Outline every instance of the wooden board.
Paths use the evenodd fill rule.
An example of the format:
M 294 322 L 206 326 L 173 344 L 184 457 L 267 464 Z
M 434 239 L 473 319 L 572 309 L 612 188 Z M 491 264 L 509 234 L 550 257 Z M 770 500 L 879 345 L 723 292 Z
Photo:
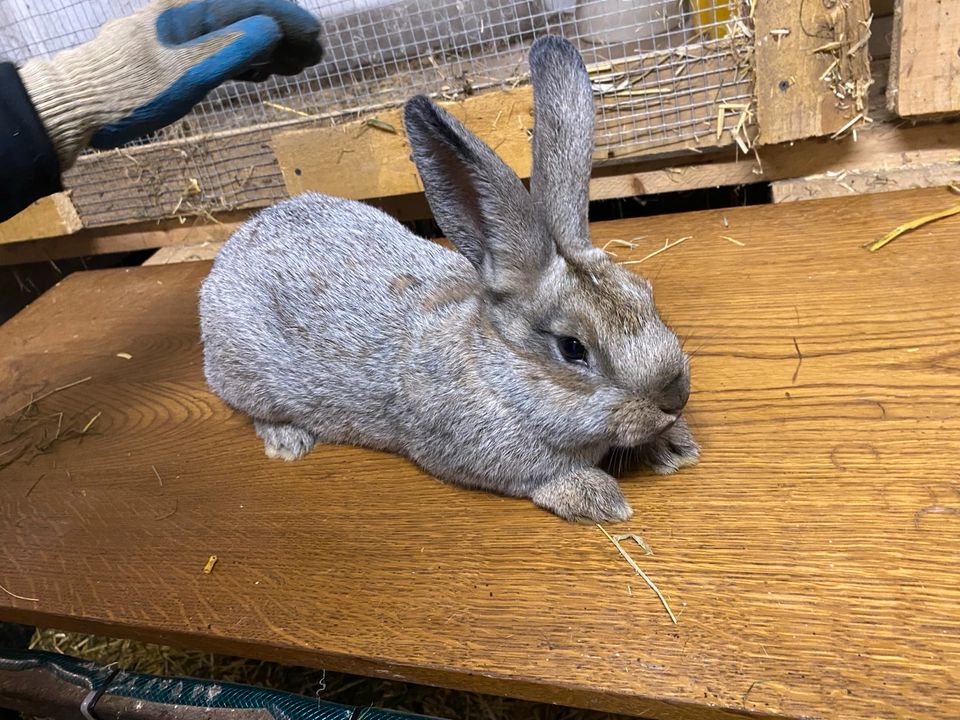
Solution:
M 161 248 L 149 258 L 142 263 L 142 265 L 161 265 L 204 260 L 212 260 L 223 246 L 224 242 L 205 242 L 200 244 L 178 245 Z
M 668 478 L 633 473 L 623 484 L 638 515 L 614 531 L 640 533 L 656 554 L 634 554 L 679 615 L 677 626 L 595 526 L 567 524 L 524 502 L 444 486 L 393 455 L 342 447 L 319 447 L 300 464 L 267 461 L 247 419 L 227 410 L 205 387 L 197 338 L 196 290 L 209 265 L 203 262 L 72 275 L 0 329 L 0 416 L 17 411 L 30 397 L 89 376 L 88 380 L 40 401 L 48 432 L 62 411 L 64 428 L 92 424 L 87 435 L 0 470 L 0 585 L 35 602 L 0 593 L 0 618 L 175 644 L 660 718 L 726 718 L 750 711 L 792 718 L 943 718 L 960 716 L 960 428 L 955 309 L 960 301 L 960 256 L 948 251 L 960 229 L 960 217 L 930 225 L 871 255 L 860 246 L 911 217 L 952 206 L 958 198 L 941 190 L 652 217 L 594 225 L 596 243 L 636 238 L 638 246 L 617 259 L 639 258 L 681 235 L 691 239 L 632 268 L 654 277 L 660 309 L 694 351 L 689 419 L 704 449 L 701 465 Z M 201 572 L 210 554 L 220 557 L 212 575 Z
M 852 195 L 874 192 L 889 192 L 916 188 L 945 187 L 956 186 L 960 196 L 960 167 L 952 163 L 938 163 L 905 168 L 884 170 L 855 170 L 848 172 L 834 172 L 801 178 L 771 182 L 772 199 L 775 203 L 836 197 L 848 197 Z
M 960 161 L 960 123 L 941 123 L 908 128 L 884 124 L 871 125 L 858 134 L 856 141 L 850 136 L 838 140 L 816 139 L 761 148 L 759 165 L 753 157 L 739 158 L 729 151 L 712 155 L 698 155 L 681 158 L 653 160 L 599 170 L 611 174 L 595 177 L 590 184 L 590 197 L 595 200 L 723 186 L 801 178 L 829 173 L 879 173 L 895 182 L 873 182 L 866 190 L 874 192 L 903 189 L 895 184 L 899 170 L 940 165 L 947 171 Z M 0 265 L 6 265 L 88 255 L 224 240 L 252 210 L 221 214 L 221 224 L 173 221 L 79 231 L 75 235 L 21 243 L 0 244 Z M 428 218 L 431 213 L 421 192 L 382 198 L 371 202 L 401 220 Z
M 201 244 L 205 242 L 221 242 L 226 240 L 239 224 L 249 213 L 243 211 L 224 215 L 222 222 L 210 223 L 196 223 L 190 220 L 182 225 L 176 222 L 160 224 L 155 223 L 83 230 L 73 235 L 26 242 L 0 244 L 0 266 L 103 254 L 133 251 L 185 244 Z
M 381 201 L 392 197 L 422 193 L 423 187 L 412 160 L 402 123 L 402 110 L 383 111 L 374 117 L 333 127 L 284 132 L 274 136 L 271 144 L 282 172 L 287 193 L 292 195 L 307 191 L 316 191 L 356 199 Z M 496 151 L 508 166 L 523 179 L 529 178 L 531 168 L 532 94 L 528 87 L 483 94 L 458 103 L 440 103 Z M 659 145 L 654 149 L 660 153 L 690 153 L 691 149 L 712 148 L 733 143 L 728 131 L 718 140 L 713 134 L 717 118 L 712 114 L 710 120 L 700 128 L 700 141 L 684 140 Z M 651 153 L 642 151 L 614 151 L 611 145 L 598 144 L 595 157 L 600 160 L 638 156 Z M 616 132 L 615 123 L 608 120 L 608 128 L 597 130 L 603 137 Z M 369 125 L 371 119 L 397 131 L 389 132 Z M 736 117 L 727 117 L 723 126 L 729 131 L 736 123 Z M 727 85 L 737 85 L 731 72 Z
M 895 8 L 888 101 L 891 110 L 901 116 L 911 116 L 960 112 L 960 7 L 953 0 L 898 0 Z
M 289 195 L 312 190 L 354 199 L 374 198 L 421 192 L 423 188 L 411 157 L 402 122 L 402 108 L 383 111 L 365 119 L 336 126 L 278 133 L 271 141 Z M 507 164 L 523 177 L 529 176 L 531 162 L 532 90 L 526 87 L 483 94 L 461 101 L 440 104 L 498 152 Z
M 892 180 L 887 183 L 878 181 L 864 191 L 871 192 L 905 189 L 896 185 L 898 173 L 916 168 L 934 165 L 960 170 L 960 123 L 901 128 L 890 125 L 874 125 L 861 131 L 855 140 L 851 135 L 838 140 L 816 139 L 761 148 L 759 164 L 752 158 L 683 164 L 648 169 L 617 176 L 596 178 L 591 182 L 590 195 L 593 200 L 697 189 L 706 187 L 756 183 L 831 174 L 831 182 L 844 173 L 875 172 Z M 847 195 L 848 191 L 838 186 Z
M 82 228 L 82 223 L 67 193 L 56 193 L 36 201 L 13 217 L 0 223 L 0 244 L 67 235 L 77 232 Z
M 760 144 L 771 144 L 836 133 L 864 110 L 851 99 L 841 104 L 834 93 L 834 86 L 848 82 L 861 84 L 855 95 L 865 101 L 870 78 L 867 21 L 870 13 L 869 0 L 853 0 L 849 2 L 805 2 L 801 0 L 784 0 L 780 2 L 758 2 L 755 11 L 756 51 L 756 87 L 759 140 Z M 840 82 L 833 82 L 829 71 L 836 60 Z M 816 49 L 838 41 L 839 47 L 821 52 Z

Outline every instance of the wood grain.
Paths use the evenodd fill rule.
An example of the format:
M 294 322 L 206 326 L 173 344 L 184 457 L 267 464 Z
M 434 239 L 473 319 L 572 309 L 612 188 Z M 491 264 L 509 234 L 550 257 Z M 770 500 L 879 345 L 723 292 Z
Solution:
M 277 133 L 270 142 L 282 172 L 287 191 L 291 195 L 312 190 L 354 199 L 374 198 L 422 192 L 423 187 L 414 165 L 402 122 L 403 108 L 383 111 L 356 121 L 335 126 Z M 492 147 L 510 167 L 522 177 L 529 177 L 531 161 L 530 131 L 533 125 L 533 105 L 532 88 L 526 86 L 515 89 L 490 92 L 467 98 L 462 102 L 445 102 L 439 103 Z M 371 119 L 394 130 L 390 132 L 370 125 Z
M 142 224 L 81 230 L 75 234 L 26 242 L 0 243 L 0 266 L 33 262 L 43 262 L 65 258 L 133 251 L 162 247 L 225 241 L 241 222 L 251 215 L 251 211 L 239 211 L 220 215 L 221 220 L 213 223 L 189 221 L 182 224 L 176 221 L 146 223 Z
M 771 195 L 774 203 L 835 197 L 847 197 L 857 194 L 875 192 L 889 192 L 916 188 L 947 187 L 960 181 L 960 173 L 956 163 L 931 163 L 912 166 L 906 166 L 901 169 L 855 169 L 842 173 L 822 174 L 770 183 Z
M 214 241 L 193 245 L 177 245 L 161 248 L 141 264 L 143 265 L 159 265 L 206 260 L 213 260 L 223 245 L 223 241 Z
M 782 0 L 778 2 L 757 2 L 755 14 L 756 48 L 756 87 L 759 142 L 764 145 L 832 134 L 839 130 L 859 112 L 852 102 L 839 102 L 824 74 L 836 58 L 844 81 L 865 83 L 862 87 L 865 97 L 870 77 L 868 51 L 866 42 L 851 55 L 849 51 L 856 47 L 855 39 L 867 36 L 866 21 L 870 13 L 869 0 L 853 0 L 849 2 L 806 2 L 802 0 Z M 818 47 L 839 40 L 843 45 L 840 52 L 814 52 Z
M 901 116 L 911 116 L 960 112 L 960 6 L 950 0 L 898 0 L 895 7 L 888 100 L 890 110 Z
M 88 376 L 92 379 L 40 401 L 45 415 L 62 412 L 75 429 L 101 413 L 85 436 L 58 443 L 50 453 L 0 469 L 0 585 L 37 603 L 0 595 L 1 618 L 662 718 L 723 718 L 755 713 L 794 718 L 943 718 L 960 716 L 960 364 L 958 218 L 926 226 L 871 255 L 860 246 L 908 219 L 957 203 L 946 190 L 930 190 L 616 221 L 594 226 L 594 242 L 639 238 L 619 259 L 639 258 L 680 235 L 692 238 L 634 268 L 654 278 L 659 306 L 694 354 L 689 419 L 704 449 L 701 465 L 668 478 L 635 472 L 623 484 L 638 515 L 615 531 L 640 533 L 656 554 L 636 557 L 679 615 L 677 626 L 595 526 L 566 524 L 527 503 L 443 486 L 398 457 L 346 447 L 320 447 L 301 463 L 268 462 L 248 420 L 227 410 L 204 386 L 196 322 L 196 289 L 209 264 L 201 262 L 72 275 L 0 329 L 0 416 L 16 410 L 34 395 Z M 212 575 L 201 571 L 210 554 L 220 557 Z
M 0 223 L 0 244 L 73 234 L 83 228 L 82 223 L 67 193 L 56 193 L 36 201 L 16 215 Z

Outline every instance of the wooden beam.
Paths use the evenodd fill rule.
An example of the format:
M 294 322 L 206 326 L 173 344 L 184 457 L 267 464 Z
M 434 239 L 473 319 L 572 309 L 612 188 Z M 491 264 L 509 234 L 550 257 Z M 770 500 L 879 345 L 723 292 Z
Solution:
M 213 241 L 196 244 L 177 245 L 161 248 L 141 264 L 145 266 L 154 265 L 162 265 L 205 260 L 212 260 L 223 246 L 223 241 Z
M 752 158 L 735 160 L 723 159 L 709 163 L 683 164 L 647 169 L 623 175 L 594 179 L 591 183 L 591 199 L 608 199 L 627 196 L 691 190 L 707 187 L 757 183 L 833 173 L 835 177 L 841 173 L 873 170 L 882 173 L 891 170 L 941 164 L 945 169 L 954 168 L 955 177 L 960 173 L 957 169 L 960 162 L 960 122 L 904 128 L 887 125 L 874 125 L 859 133 L 855 142 L 851 136 L 839 140 L 817 139 L 759 148 L 760 165 Z M 896 185 L 877 182 L 870 192 L 899 189 Z
M 889 108 L 901 117 L 960 112 L 960 5 L 954 0 L 898 0 L 895 10 L 888 98 Z
M 121 226 L 116 228 L 83 230 L 73 235 L 23 242 L 0 244 L 0 266 L 54 260 L 65 258 L 134 251 L 180 244 L 194 244 L 226 240 L 248 213 L 241 212 L 224 216 L 224 221 L 219 223 L 208 223 L 162 224 L 152 223 L 136 226 Z
M 703 448 L 701 465 L 665 477 L 630 468 L 621 485 L 638 515 L 613 533 L 642 533 L 655 555 L 632 554 L 673 605 L 677 625 L 596 526 L 565 523 L 524 501 L 444 485 L 394 454 L 321 444 L 299 463 L 268 460 L 248 418 L 228 408 L 205 385 L 197 324 L 197 288 L 209 266 L 203 262 L 74 274 L 0 328 L 0 406 L 2 451 L 27 444 L 31 451 L 0 470 L 0 584 L 28 601 L 0 592 L 0 619 L 164 643 L 669 720 L 717 720 L 738 717 L 930 719 L 959 717 L 957 608 L 960 603 L 960 496 L 960 389 L 954 370 L 960 351 L 953 310 L 960 302 L 960 255 L 947 251 L 960 229 L 960 217 L 942 219 L 872 254 L 860 247 L 908 219 L 953 206 L 957 197 L 941 190 L 658 216 L 595 224 L 595 243 L 636 239 L 636 248 L 610 245 L 618 261 L 640 260 L 669 239 L 690 235 L 690 240 L 628 269 L 654 277 L 659 308 L 694 349 L 689 419 Z M 26 421 L 12 427 L 29 400 L 86 377 L 90 380 L 46 396 Z M 220 557 L 212 575 L 201 571 L 211 553 Z M 60 412 L 66 437 L 53 444 Z M 81 443 L 74 435 L 100 413 Z M 33 441 L 50 445 L 33 458 Z
M 410 151 L 402 121 L 402 109 L 393 109 L 353 122 L 335 126 L 281 133 L 272 137 L 271 144 L 279 164 L 288 193 L 292 195 L 311 190 L 354 199 L 375 198 L 422 192 L 422 186 L 416 168 L 410 159 Z M 440 104 L 496 151 L 507 164 L 523 177 L 529 176 L 531 160 L 532 92 L 528 86 L 515 89 L 486 93 L 458 102 Z
M 728 150 L 713 156 L 700 155 L 668 160 L 655 159 L 618 167 L 618 174 L 595 176 L 590 185 L 590 198 L 597 200 L 807 177 L 820 174 L 865 171 L 885 171 L 901 167 L 918 167 L 941 164 L 947 169 L 960 161 L 960 123 L 940 123 L 908 128 L 876 124 L 859 133 L 856 143 L 851 136 L 840 140 L 816 139 L 761 148 L 759 166 L 753 158 L 738 158 Z M 21 263 L 185 244 L 189 245 L 226 240 L 233 231 L 253 211 L 238 211 L 224 216 L 220 224 L 189 222 L 182 225 L 175 221 L 102 229 L 86 229 L 73 235 L 21 243 L 0 244 L 0 266 Z M 430 218 L 430 210 L 421 192 L 378 199 L 371 202 L 401 220 Z M 876 181 L 871 191 L 898 188 Z M 608 168 L 599 172 L 615 172 Z
M 801 0 L 774 1 L 757 2 L 755 13 L 756 49 L 756 87 L 759 141 L 763 145 L 833 134 L 839 131 L 864 112 L 870 77 L 867 45 L 869 32 L 867 21 L 870 15 L 869 0 L 851 0 L 847 2 L 812 2 Z
M 10 243 L 72 234 L 82 229 L 82 223 L 67 193 L 57 193 L 36 201 L 16 215 L 0 224 L 0 245 Z
M 874 169 L 870 168 L 836 171 L 800 178 L 782 180 L 771 183 L 772 198 L 775 203 L 849 196 L 860 194 L 897 191 L 911 189 L 954 186 L 960 179 L 960 171 L 955 163 L 929 163 L 915 166 L 905 166 L 886 169 Z

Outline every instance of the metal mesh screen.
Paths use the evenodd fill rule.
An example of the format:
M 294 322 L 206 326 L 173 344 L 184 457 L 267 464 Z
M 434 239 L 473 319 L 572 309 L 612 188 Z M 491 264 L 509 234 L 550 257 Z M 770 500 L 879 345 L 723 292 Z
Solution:
M 519 85 L 527 81 L 526 53 L 532 40 L 545 33 L 561 33 L 578 46 L 591 72 L 597 110 L 597 155 L 612 157 L 650 148 L 695 149 L 702 139 L 728 130 L 744 149 L 752 94 L 750 12 L 743 0 L 299 0 L 323 20 L 324 61 L 293 78 L 275 78 L 262 84 L 230 83 L 213 92 L 185 119 L 125 151 L 86 154 L 66 179 L 85 225 L 102 225 L 195 212 L 201 201 L 206 212 L 267 204 L 286 195 L 281 176 L 265 145 L 275 127 L 336 123 L 361 113 L 398 105 L 417 92 L 453 101 L 490 88 Z M 54 52 L 92 38 L 103 21 L 124 15 L 146 4 L 141 0 L 79 0 L 62 4 L 51 0 L 0 0 L 0 53 L 17 60 Z M 202 199 L 184 191 L 190 177 L 202 188 Z

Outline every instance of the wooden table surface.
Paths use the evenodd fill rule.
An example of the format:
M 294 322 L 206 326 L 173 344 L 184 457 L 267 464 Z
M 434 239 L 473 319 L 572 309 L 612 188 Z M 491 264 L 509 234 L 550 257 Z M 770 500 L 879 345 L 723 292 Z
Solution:
M 679 618 L 677 625 L 596 526 L 567 524 L 525 502 L 446 487 L 395 456 L 344 447 L 320 447 L 301 463 L 267 461 L 247 419 L 228 411 L 203 385 L 195 296 L 207 263 L 74 274 L 0 329 L 0 415 L 7 463 L 23 438 L 63 437 L 30 462 L 31 450 L 0 472 L 0 585 L 28 601 L 0 592 L 0 618 L 663 718 L 719 718 L 749 712 L 820 718 L 960 718 L 960 251 L 960 216 L 929 225 L 871 255 L 860 247 L 901 222 L 960 202 L 944 189 L 627 220 L 594 225 L 596 242 L 642 237 L 632 252 L 611 244 L 622 260 L 642 257 L 672 238 L 693 237 L 635 267 L 654 277 L 659 306 L 694 354 L 689 418 L 704 451 L 700 466 L 663 479 L 639 471 L 623 483 L 637 516 L 611 532 L 639 532 L 656 554 L 631 553 L 661 589 Z M 10 443 L 19 409 L 35 395 L 87 377 L 87 381 L 48 396 L 17 427 L 41 423 Z M 210 575 L 201 570 L 213 553 L 220 559 Z

